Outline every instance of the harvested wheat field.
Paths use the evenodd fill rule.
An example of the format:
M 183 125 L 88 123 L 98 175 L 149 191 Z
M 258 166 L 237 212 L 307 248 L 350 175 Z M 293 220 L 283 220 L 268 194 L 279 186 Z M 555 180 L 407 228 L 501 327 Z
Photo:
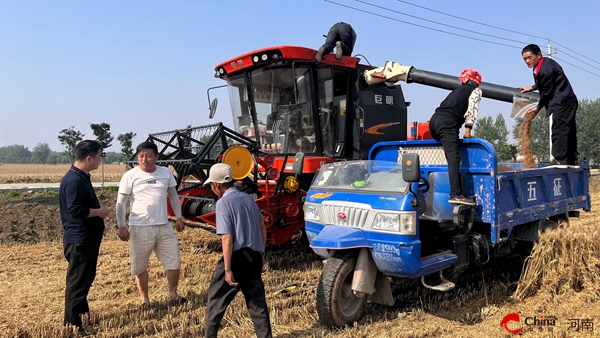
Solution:
M 566 337 L 595 336 L 600 333 L 600 261 L 598 257 L 600 232 L 600 175 L 592 179 L 592 213 L 583 213 L 568 226 L 561 224 L 554 230 L 546 232 L 530 257 L 510 256 L 489 264 L 481 271 L 469 273 L 453 279 L 457 285 L 454 291 L 442 293 L 423 288 L 418 281 L 394 286 L 396 301 L 395 307 L 368 305 L 364 316 L 354 326 L 334 330 L 319 325 L 315 305 L 315 292 L 323 263 L 298 239 L 280 248 L 270 249 L 266 255 L 269 267 L 264 278 L 274 337 L 512 337 L 499 324 L 509 313 L 518 313 L 522 322 L 535 324 L 529 325 L 512 322 L 506 326 L 510 329 L 523 328 L 522 335 L 528 337 Z M 149 309 L 141 310 L 135 284 L 129 273 L 128 244 L 117 239 L 113 216 L 107 219 L 108 230 L 101 248 L 97 276 L 89 295 L 91 314 L 86 326 L 100 337 L 203 337 L 206 296 L 211 274 L 220 256 L 220 237 L 204 230 L 187 228 L 180 236 L 183 264 L 179 292 L 190 301 L 183 306 L 169 306 L 166 302 L 167 284 L 163 269 L 153 256 L 150 269 L 150 295 L 152 304 Z M 36 193 L 13 197 L 0 193 L 0 300 L 0 332 L 6 337 L 76 337 L 62 326 L 66 262 L 63 257 L 59 230 L 49 229 L 60 227 L 56 195 Z M 219 337 L 253 337 L 254 330 L 241 293 L 227 310 Z M 113 191 L 101 197 L 101 203 L 112 206 L 115 196 Z M 275 292 L 290 285 L 297 286 L 285 292 Z M 18 235 L 27 228 L 27 236 Z M 529 262 L 523 271 L 523 260 Z M 13 236 L 4 236 L 9 231 Z
M 0 184 L 21 183 L 50 183 L 59 182 L 71 166 L 67 164 L 54 165 L 40 164 L 0 164 Z M 125 165 L 111 164 L 104 164 L 104 182 L 119 182 L 126 169 Z M 92 172 L 92 182 L 102 182 L 102 166 Z

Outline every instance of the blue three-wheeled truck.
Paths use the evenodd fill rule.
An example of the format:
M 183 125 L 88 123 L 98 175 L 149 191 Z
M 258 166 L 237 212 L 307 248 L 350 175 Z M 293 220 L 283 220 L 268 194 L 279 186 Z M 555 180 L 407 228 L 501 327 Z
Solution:
M 537 241 L 539 232 L 556 225 L 558 220 L 578 216 L 578 209 L 589 211 L 591 207 L 589 191 L 589 167 L 585 161 L 579 166 L 559 166 L 528 169 L 499 164 L 495 149 L 487 141 L 475 138 L 462 140 L 460 145 L 463 192 L 476 202 L 475 206 L 448 204 L 450 187 L 446 160 L 440 143 L 433 140 L 397 141 L 377 143 L 371 149 L 367 160 L 342 161 L 323 165 L 314 178 L 304 204 L 305 229 L 312 250 L 326 260 L 317 290 L 317 310 L 321 324 L 338 327 L 359 320 L 367 301 L 388 305 L 394 304 L 390 281 L 401 279 L 421 279 L 425 287 L 441 291 L 451 290 L 456 285 L 444 277 L 444 272 L 460 273 L 470 266 L 485 264 L 491 259 L 509 254 L 518 246 L 530 246 Z

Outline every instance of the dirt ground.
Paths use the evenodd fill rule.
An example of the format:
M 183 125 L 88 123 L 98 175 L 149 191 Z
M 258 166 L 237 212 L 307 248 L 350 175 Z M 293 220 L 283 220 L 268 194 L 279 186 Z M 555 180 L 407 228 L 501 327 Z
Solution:
M 600 335 L 600 290 L 598 286 L 576 288 L 573 292 L 558 295 L 551 292 L 541 292 L 519 301 L 512 297 L 518 285 L 524 257 L 514 257 L 489 264 L 483 271 L 466 274 L 453 280 L 458 286 L 447 294 L 424 289 L 418 281 L 394 285 L 396 304 L 392 307 L 370 304 L 357 324 L 341 329 L 328 329 L 319 325 L 315 305 L 316 288 L 323 263 L 298 240 L 267 252 L 269 270 L 264 277 L 274 337 L 513 337 L 499 326 L 507 314 L 515 313 L 521 316 L 521 321 L 529 320 L 533 325 L 521 325 L 525 330 L 520 334 L 527 337 L 575 337 Z M 17 337 L 69 337 L 70 333 L 61 326 L 66 263 L 62 255 L 62 227 L 60 223 L 57 192 L 47 191 L 31 193 L 0 193 L 0 302 L 0 336 Z M 90 304 L 93 314 L 88 325 L 102 337 L 197 337 L 203 334 L 206 294 L 211 273 L 220 255 L 220 243 L 217 236 L 201 229 L 188 229 L 180 235 L 183 267 L 179 291 L 191 301 L 185 307 L 169 308 L 164 302 L 166 283 L 161 266 L 155 259 L 151 260 L 150 289 L 154 301 L 150 311 L 141 313 L 138 307 L 138 296 L 132 279 L 128 272 L 128 246 L 116 238 L 114 215 L 107 217 L 107 234 L 102 245 L 97 278 L 90 292 Z M 253 328 L 246 311 L 242 296 L 238 296 L 224 317 L 220 337 L 253 337 Z M 594 212 L 582 214 L 581 221 L 572 222 L 574 232 L 579 224 L 596 224 L 600 219 L 600 206 L 595 198 L 600 198 L 600 176 L 594 176 L 590 182 Z M 116 198 L 116 192 L 106 191 L 100 198 L 101 204 L 113 208 Z M 600 266 L 581 266 L 581 268 L 599 274 Z M 291 285 L 297 286 L 288 292 L 276 293 L 282 288 Z M 509 329 L 519 328 L 511 321 Z
M 18 192 L 0 192 L 0 245 L 19 243 L 32 243 L 61 240 L 62 232 L 62 226 L 60 218 L 58 195 L 57 191 L 46 190 L 48 191 Z M 102 196 L 99 196 L 100 204 L 106 206 L 113 211 L 116 203 L 117 192 L 105 190 Z M 116 226 L 116 220 L 113 213 L 106 220 L 106 226 Z

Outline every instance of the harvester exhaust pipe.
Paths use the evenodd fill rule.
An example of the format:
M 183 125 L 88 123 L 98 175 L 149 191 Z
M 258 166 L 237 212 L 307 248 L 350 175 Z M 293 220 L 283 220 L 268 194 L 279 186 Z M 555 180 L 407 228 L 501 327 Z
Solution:
M 392 82 L 403 81 L 407 83 L 418 83 L 424 85 L 450 90 L 454 90 L 462 85 L 457 76 L 453 76 L 429 71 L 420 70 L 410 66 L 402 65 L 392 61 L 387 61 L 384 66 L 363 72 L 367 85 L 371 85 L 382 82 Z M 490 83 L 482 82 L 481 87 L 483 97 L 506 102 L 512 103 L 517 99 L 523 99 L 535 102 L 539 101 L 539 94 L 530 92 L 526 93 L 521 93 L 520 89 Z

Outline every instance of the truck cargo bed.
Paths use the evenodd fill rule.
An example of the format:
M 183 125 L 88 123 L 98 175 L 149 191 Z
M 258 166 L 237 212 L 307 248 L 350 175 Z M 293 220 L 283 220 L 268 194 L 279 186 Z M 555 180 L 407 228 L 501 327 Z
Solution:
M 496 243 L 509 236 L 514 226 L 537 221 L 545 218 L 579 209 L 589 211 L 591 207 L 589 188 L 590 171 L 586 162 L 578 166 L 565 166 L 522 169 L 519 164 L 508 164 L 498 163 L 494 147 L 485 140 L 474 138 L 460 141 L 460 150 L 462 161 L 460 168 L 466 197 L 475 196 L 477 204 L 475 222 L 489 223 L 491 242 Z M 402 163 L 402 155 L 406 153 L 419 153 L 422 174 L 431 181 L 431 189 L 426 195 L 428 203 L 426 216 L 442 219 L 451 218 L 453 206 L 447 203 L 450 189 L 448 179 L 446 159 L 440 142 L 433 140 L 420 140 L 416 141 L 402 141 L 379 143 L 374 146 L 369 155 L 369 159 Z

